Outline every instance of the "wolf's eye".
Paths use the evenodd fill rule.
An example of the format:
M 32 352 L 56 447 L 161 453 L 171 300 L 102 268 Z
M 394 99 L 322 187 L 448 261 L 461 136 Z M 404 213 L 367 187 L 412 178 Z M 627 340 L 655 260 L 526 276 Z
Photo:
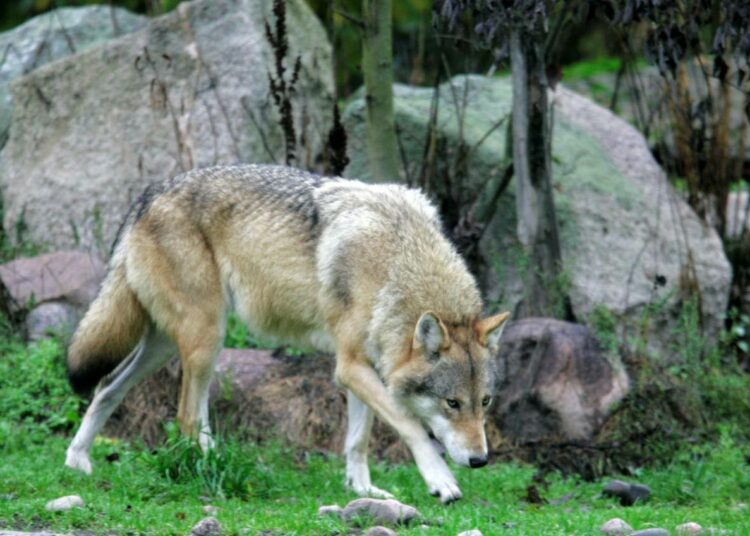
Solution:
M 449 407 L 453 409 L 459 409 L 460 405 L 459 401 L 455 399 L 446 399 L 446 402 Z
M 488 395 L 482 399 L 482 406 L 485 407 L 489 405 L 491 401 L 491 397 Z

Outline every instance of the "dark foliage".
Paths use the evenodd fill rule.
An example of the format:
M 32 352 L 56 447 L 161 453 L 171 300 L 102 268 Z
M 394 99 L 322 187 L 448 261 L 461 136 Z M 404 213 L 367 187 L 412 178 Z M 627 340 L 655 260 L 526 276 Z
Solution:
M 690 55 L 696 55 L 704 52 L 700 39 L 706 31 L 713 32 L 711 51 L 715 56 L 713 75 L 723 81 L 729 70 L 724 54 L 731 53 L 738 60 L 744 60 L 745 66 L 737 71 L 739 86 L 747 75 L 747 64 L 750 59 L 750 4 L 744 0 L 690 0 L 665 2 L 658 0 L 611 0 L 602 11 L 616 25 L 631 27 L 635 23 L 647 23 L 649 30 L 644 51 L 648 60 L 658 67 L 663 76 L 675 76 L 678 65 Z
M 340 114 L 338 105 L 334 104 L 333 124 L 328 134 L 326 149 L 326 174 L 337 176 L 341 176 L 350 160 L 347 155 L 347 136 L 346 131 L 340 119 Z
M 551 8 L 556 4 L 558 0 L 509 0 L 501 2 L 493 0 L 436 0 L 434 14 L 437 23 L 441 18 L 446 21 L 451 31 L 458 29 L 461 18 L 469 14 L 474 22 L 473 31 L 485 46 L 500 46 L 503 54 L 507 56 L 507 46 L 505 42 L 510 28 L 518 28 L 530 33 L 547 33 Z
M 289 48 L 286 21 L 286 10 L 284 0 L 274 0 L 273 11 L 275 18 L 275 27 L 272 29 L 269 23 L 265 22 L 265 34 L 274 54 L 274 65 L 275 73 L 268 73 L 270 91 L 277 109 L 280 115 L 280 125 L 284 134 L 285 146 L 285 163 L 292 166 L 296 160 L 296 138 L 292 103 L 291 98 L 294 94 L 301 67 L 301 56 L 297 56 L 292 70 L 291 77 L 287 80 L 285 61 Z

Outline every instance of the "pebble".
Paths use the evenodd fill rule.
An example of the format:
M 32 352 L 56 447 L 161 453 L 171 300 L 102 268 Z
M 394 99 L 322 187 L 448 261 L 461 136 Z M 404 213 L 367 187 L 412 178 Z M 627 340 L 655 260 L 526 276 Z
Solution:
M 622 536 L 631 534 L 633 532 L 633 528 L 625 521 L 619 518 L 612 518 L 603 524 L 600 528 L 601 533 L 607 536 Z
M 190 536 L 221 536 L 221 526 L 218 520 L 214 517 L 206 517 L 200 521 L 191 529 Z
M 22 532 L 14 530 L 10 530 L 0 529 L 0 536 L 70 536 L 66 534 L 59 534 L 55 532 L 48 532 L 44 530 L 40 532 Z
M 83 508 L 85 504 L 82 498 L 77 495 L 73 495 L 69 496 L 66 496 L 55 499 L 47 503 L 45 507 L 47 511 L 66 511 L 75 508 Z
M 457 536 L 483 536 L 482 532 L 477 529 L 471 529 L 473 530 L 464 531 L 458 534 Z
M 365 536 L 397 536 L 397 533 L 391 529 L 383 526 L 374 526 L 368 530 L 365 534 Z
M 215 516 L 218 514 L 219 508 L 215 506 L 211 505 L 204 505 L 202 508 L 203 513 L 209 516 Z
M 349 523 L 359 517 L 363 516 L 369 518 L 373 522 L 380 525 L 407 525 L 415 518 L 421 517 L 418 511 L 414 507 L 401 503 L 397 500 L 391 499 L 382 500 L 382 499 L 361 498 L 350 502 L 341 512 L 341 516 L 344 521 Z
M 645 529 L 637 531 L 631 533 L 630 536 L 671 536 L 668 530 L 661 528 L 648 528 L 650 529 Z
M 324 505 L 319 507 L 318 512 L 318 517 L 327 516 L 332 516 L 341 517 L 342 509 L 339 505 L 335 504 L 333 505 Z
M 679 525 L 675 528 L 676 534 L 681 536 L 684 535 L 688 535 L 701 534 L 703 528 L 698 524 L 694 522 L 687 522 Z
M 651 496 L 651 489 L 645 485 L 637 483 L 631 484 L 618 480 L 614 480 L 607 483 L 603 489 L 603 495 L 620 498 L 620 503 L 624 506 L 631 506 L 637 502 L 645 502 Z

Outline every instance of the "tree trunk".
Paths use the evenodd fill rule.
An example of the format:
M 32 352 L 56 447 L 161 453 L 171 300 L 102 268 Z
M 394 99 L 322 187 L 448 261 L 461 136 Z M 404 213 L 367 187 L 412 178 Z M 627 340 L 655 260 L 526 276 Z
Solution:
M 391 11 L 391 0 L 363 0 L 363 16 L 364 30 L 362 67 L 366 94 L 367 144 L 370 167 L 373 180 L 380 182 L 397 181 L 399 177 L 399 156 L 393 116 L 393 89 Z
M 565 316 L 567 300 L 566 289 L 560 288 L 561 254 L 551 180 L 551 146 L 550 115 L 547 97 L 547 83 L 544 58 L 544 40 L 515 29 L 511 35 L 511 59 L 513 94 L 512 133 L 514 173 L 516 178 L 516 205 L 518 224 L 518 237 L 524 249 L 527 263 L 523 275 L 525 293 L 520 312 L 521 316 Z

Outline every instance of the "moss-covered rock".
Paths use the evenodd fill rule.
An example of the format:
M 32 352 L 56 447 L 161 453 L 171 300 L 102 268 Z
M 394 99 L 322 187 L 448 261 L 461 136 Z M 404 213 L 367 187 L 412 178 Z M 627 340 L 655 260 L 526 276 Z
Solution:
M 565 269 L 560 280 L 551 284 L 550 291 L 569 296 L 575 318 L 586 321 L 598 308 L 612 311 L 622 328 L 639 325 L 645 314 L 649 319 L 646 337 L 654 348 L 669 356 L 677 318 L 684 302 L 700 294 L 704 330 L 713 337 L 722 329 L 732 272 L 717 234 L 702 223 L 669 183 L 651 154 L 643 136 L 629 124 L 588 99 L 559 86 L 549 97 L 553 107 L 553 181 Z M 512 104 L 511 80 L 499 77 L 459 76 L 441 85 L 437 99 L 432 89 L 397 85 L 394 89 L 396 122 L 405 166 L 401 179 L 424 188 L 441 201 L 444 214 L 452 209 L 444 203 L 447 197 L 462 205 L 475 198 L 492 175 L 503 172 L 506 162 L 506 127 Z M 513 182 L 500 199 L 492 222 L 480 245 L 487 268 L 481 276 L 487 300 L 492 308 L 515 308 L 524 295 L 518 274 L 531 268 L 521 251 L 516 236 L 514 187 Z M 343 114 L 350 141 L 348 176 L 368 179 L 364 129 L 364 102 L 360 94 L 351 101 Z M 467 154 L 465 178 L 456 184 L 457 155 Z M 432 105 L 438 107 L 435 135 L 428 137 Z M 422 173 L 431 142 L 435 150 L 430 173 Z

